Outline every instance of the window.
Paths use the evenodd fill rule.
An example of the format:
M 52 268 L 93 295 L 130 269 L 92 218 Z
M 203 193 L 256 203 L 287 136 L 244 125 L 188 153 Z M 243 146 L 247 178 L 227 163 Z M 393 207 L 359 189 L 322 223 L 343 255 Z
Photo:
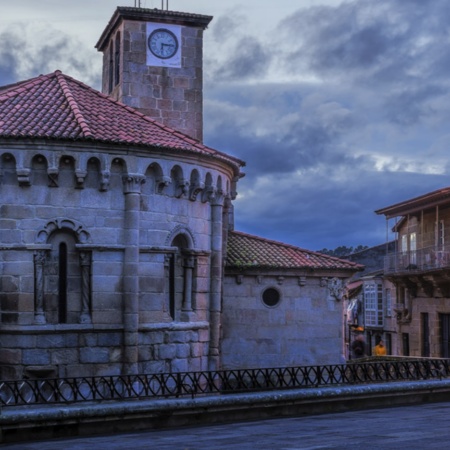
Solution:
M 383 327 L 383 289 L 381 284 L 371 283 L 364 286 L 364 295 L 365 317 L 365 325 L 369 327 Z
M 416 254 L 417 246 L 417 237 L 415 232 L 414 232 L 409 235 L 410 254 L 410 264 L 415 265 L 417 264 L 417 258 Z
M 429 317 L 428 313 L 421 313 L 421 335 L 422 341 L 421 356 L 424 357 L 429 357 L 430 355 L 430 346 L 429 339 L 430 335 L 429 324 Z
M 392 337 L 391 333 L 386 333 L 385 336 L 385 344 L 387 352 L 387 355 L 392 355 Z
M 109 73 L 108 82 L 108 92 L 111 93 L 113 89 L 113 63 L 114 65 L 113 56 L 113 47 L 112 42 L 109 49 L 109 60 L 108 75 Z
M 115 85 L 119 84 L 120 76 L 120 33 L 118 32 L 115 39 L 115 44 L 114 65 L 114 83 Z
M 386 288 L 385 293 L 385 298 L 386 316 L 388 317 L 392 317 L 392 299 L 391 290 L 390 288 Z
M 402 333 L 403 354 L 403 356 L 409 356 L 410 354 L 409 333 Z
M 437 248 L 439 251 L 443 251 L 444 249 L 445 242 L 444 227 L 444 220 L 440 220 L 437 225 Z
M 450 358 L 450 314 L 440 314 L 439 317 L 441 334 L 440 332 L 441 344 L 441 357 L 446 358 Z
M 264 304 L 269 307 L 273 307 L 277 306 L 280 300 L 280 294 L 278 290 L 274 288 L 268 288 L 263 291 L 262 295 L 262 299 Z

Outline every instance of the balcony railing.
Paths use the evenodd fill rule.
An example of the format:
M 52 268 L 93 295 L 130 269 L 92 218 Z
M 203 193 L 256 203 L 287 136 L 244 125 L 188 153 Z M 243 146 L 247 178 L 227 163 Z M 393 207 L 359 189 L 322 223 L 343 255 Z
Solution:
M 385 258 L 384 270 L 385 274 L 420 271 L 427 271 L 448 268 L 450 267 L 450 246 L 446 246 L 438 250 L 434 247 L 428 247 L 411 251 L 389 253 Z
M 0 406 L 11 406 L 49 404 L 66 404 L 81 402 L 113 401 L 135 399 L 150 399 L 199 396 L 288 389 L 319 387 L 365 383 L 450 378 L 450 359 L 401 359 L 388 357 L 337 365 L 233 370 L 175 373 L 147 374 L 124 376 L 107 376 L 30 380 L 0 381 Z

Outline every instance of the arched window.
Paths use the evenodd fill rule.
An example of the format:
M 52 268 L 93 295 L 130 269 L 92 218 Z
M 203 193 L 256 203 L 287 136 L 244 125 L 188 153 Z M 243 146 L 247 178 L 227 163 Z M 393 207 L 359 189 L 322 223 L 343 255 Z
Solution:
M 193 312 L 193 301 L 195 258 L 189 250 L 189 242 L 186 236 L 179 234 L 172 241 L 171 246 L 176 248 L 175 252 L 170 255 L 169 260 L 168 275 L 169 279 L 168 281 L 169 287 L 168 291 L 169 295 L 169 311 L 170 315 L 173 320 L 189 321 Z
M 79 251 L 76 247 L 77 243 L 86 241 L 86 236 L 79 232 L 81 227 L 75 228 L 77 224 L 67 221 L 56 221 L 48 223 L 45 229 L 40 234 L 42 239 L 47 235 L 46 243 L 50 244 L 50 249 L 36 251 L 34 260 L 35 266 L 35 322 L 39 324 L 49 323 L 70 324 L 91 322 L 91 253 L 87 251 Z
M 109 55 L 108 74 L 108 92 L 111 93 L 113 89 L 113 70 L 114 64 L 113 51 L 113 47 L 112 42 L 109 49 Z
M 120 32 L 116 33 L 115 41 L 114 66 L 114 83 L 115 85 L 119 84 L 120 78 Z
M 67 245 L 64 241 L 59 244 L 58 255 L 58 278 L 59 276 L 58 285 L 58 323 L 67 323 L 67 290 L 68 262 Z

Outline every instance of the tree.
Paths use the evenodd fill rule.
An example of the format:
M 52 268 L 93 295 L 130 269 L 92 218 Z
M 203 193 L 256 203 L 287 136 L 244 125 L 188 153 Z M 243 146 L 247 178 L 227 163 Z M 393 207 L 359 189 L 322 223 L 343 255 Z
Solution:
M 325 248 L 321 250 L 318 250 L 318 253 L 326 254 L 327 255 L 341 258 L 350 255 L 364 250 L 368 248 L 368 246 L 360 245 L 359 245 L 355 247 L 339 246 L 332 250 L 330 249 Z

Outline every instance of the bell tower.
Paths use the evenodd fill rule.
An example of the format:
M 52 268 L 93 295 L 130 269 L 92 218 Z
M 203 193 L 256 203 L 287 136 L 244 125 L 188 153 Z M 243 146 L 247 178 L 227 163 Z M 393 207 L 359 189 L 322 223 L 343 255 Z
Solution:
M 97 50 L 103 53 L 102 92 L 167 126 L 186 134 L 199 141 L 203 140 L 203 33 L 213 17 L 165 10 L 118 6 L 96 45 Z

